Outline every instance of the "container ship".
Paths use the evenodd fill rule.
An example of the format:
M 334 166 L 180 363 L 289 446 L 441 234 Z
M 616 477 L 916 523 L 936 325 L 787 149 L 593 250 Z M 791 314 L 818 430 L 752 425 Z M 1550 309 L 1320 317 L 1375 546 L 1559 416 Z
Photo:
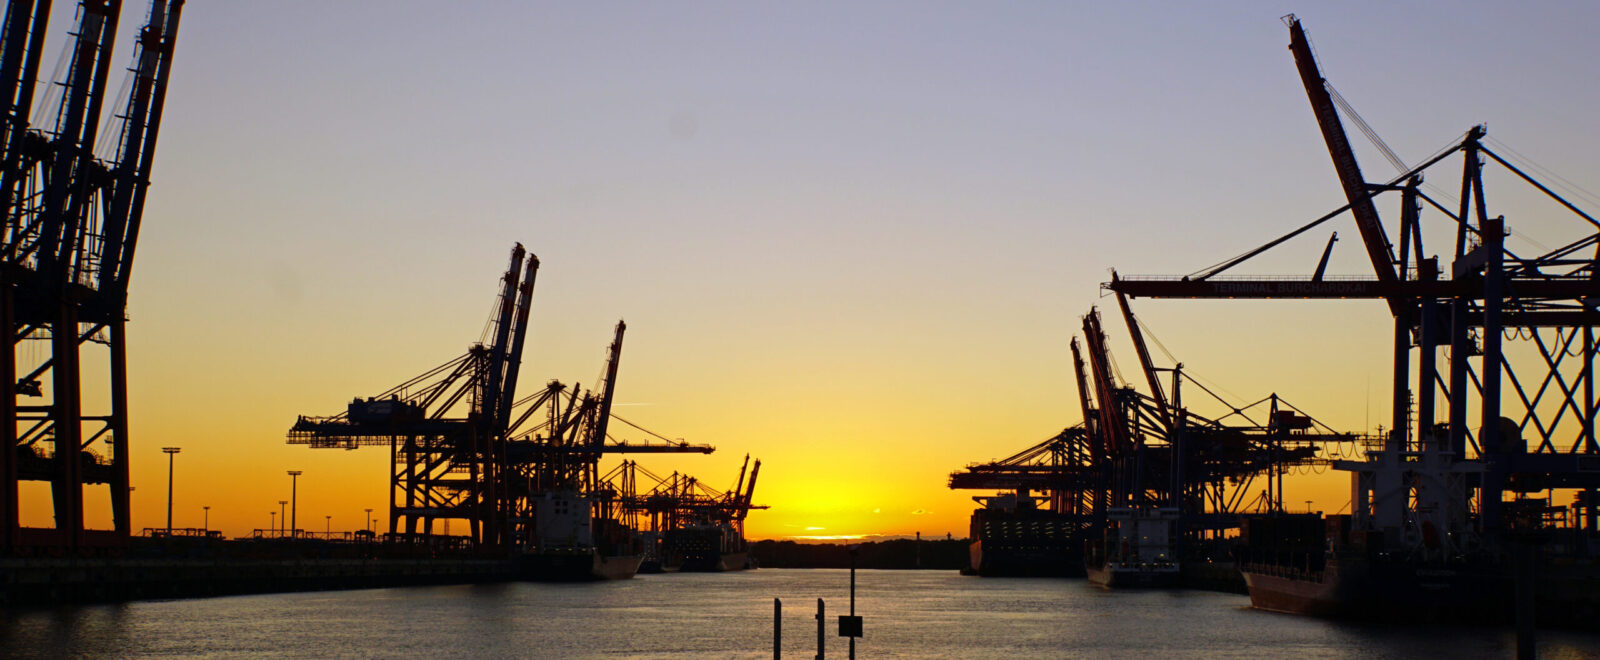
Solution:
M 1338 618 L 1365 618 L 1390 621 L 1505 621 L 1511 616 L 1512 591 L 1511 568 L 1504 552 L 1495 550 L 1496 540 L 1477 532 L 1477 517 L 1469 510 L 1469 484 L 1480 480 L 1486 466 L 1482 460 L 1463 460 L 1433 441 L 1409 449 L 1394 441 L 1367 451 L 1365 461 L 1334 461 L 1334 468 L 1351 472 L 1354 489 L 1353 515 L 1309 515 L 1268 517 L 1248 521 L 1239 565 L 1254 607 L 1270 611 Z
M 698 572 L 719 572 L 743 570 L 749 567 L 749 547 L 741 531 L 731 524 L 714 525 L 695 525 L 667 531 L 662 537 L 661 546 L 663 569 L 667 571 Z
M 962 573 L 990 577 L 1083 577 L 1085 572 L 1077 517 L 1039 508 L 1038 499 L 1023 491 L 994 496 L 980 496 L 972 498 L 983 506 L 972 513 L 968 566 Z
M 1173 547 L 1173 533 L 1178 514 L 1176 508 L 1134 507 L 1113 507 L 1107 512 L 1108 528 L 1103 543 L 1090 548 L 1085 561 L 1085 571 L 1090 582 L 1098 586 L 1109 588 L 1144 587 L 1177 587 L 1180 581 L 1180 566 Z
M 626 520 L 637 521 L 645 559 L 641 572 L 717 572 L 742 570 L 753 567 L 742 524 L 750 510 L 767 508 L 751 502 L 761 463 L 758 459 L 752 465 L 747 454 L 734 489 L 726 492 L 711 489 L 692 476 L 675 473 L 663 478 L 631 462 L 621 465 L 614 477 L 621 484 L 637 484 L 641 476 L 656 483 L 652 488 L 641 494 L 630 488 L 621 488 L 620 507 Z
M 633 578 L 645 557 L 641 544 L 631 529 L 611 518 L 597 513 L 593 497 L 575 490 L 558 490 L 544 493 L 536 500 L 533 538 L 517 556 L 519 570 L 524 578 L 543 581 L 580 581 Z

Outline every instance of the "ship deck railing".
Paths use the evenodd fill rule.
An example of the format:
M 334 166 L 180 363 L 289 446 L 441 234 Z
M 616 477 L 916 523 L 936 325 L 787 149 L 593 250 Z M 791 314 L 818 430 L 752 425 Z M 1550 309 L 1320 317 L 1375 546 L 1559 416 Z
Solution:
M 1324 581 L 1324 570 L 1311 570 L 1306 568 L 1286 566 L 1272 563 L 1252 562 L 1246 562 L 1239 565 L 1241 571 L 1255 574 L 1294 580 L 1315 582 L 1320 583 Z

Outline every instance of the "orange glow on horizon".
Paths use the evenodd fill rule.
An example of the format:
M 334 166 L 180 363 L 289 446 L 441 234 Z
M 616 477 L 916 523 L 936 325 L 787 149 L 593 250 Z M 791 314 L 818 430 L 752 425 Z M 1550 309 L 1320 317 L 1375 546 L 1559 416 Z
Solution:
M 353 397 L 375 395 L 457 355 L 480 336 L 514 240 L 541 257 L 520 393 L 554 378 L 593 386 L 614 322 L 628 318 L 618 391 L 624 416 L 668 437 L 717 446 L 712 456 L 644 455 L 639 463 L 658 474 L 687 473 L 718 489 L 732 488 L 745 453 L 763 462 L 745 532 L 752 538 L 966 537 L 977 491 L 948 490 L 950 472 L 1013 454 L 1080 420 L 1069 342 L 1113 265 L 1127 273 L 1185 271 L 1246 249 L 1343 203 L 1272 22 L 1247 17 L 1258 8 L 1198 5 L 1190 11 L 996 12 L 991 21 L 930 11 L 910 31 L 899 12 L 866 11 L 871 29 L 840 33 L 826 12 L 797 12 L 757 39 L 713 11 L 659 11 L 674 29 L 616 30 L 616 14 L 521 4 L 448 14 L 452 29 L 415 24 L 412 11 L 371 12 L 352 3 L 330 3 L 310 22 L 266 3 L 217 3 L 192 14 L 178 58 L 127 306 L 133 531 L 165 525 L 169 461 L 160 447 L 182 447 L 171 466 L 173 525 L 241 536 L 279 524 L 280 501 L 295 499 L 300 529 L 346 531 L 388 528 L 390 458 L 382 447 L 341 451 L 284 444 L 296 415 L 335 415 Z M 1275 393 L 1338 431 L 1369 432 L 1390 416 L 1392 317 L 1380 301 L 1136 300 L 1132 304 L 1155 347 L 1238 405 Z M 1530 93 L 1482 95 L 1482 114 L 1519 131 L 1507 137 L 1555 171 L 1590 173 L 1593 150 L 1569 148 L 1587 116 L 1572 124 L 1549 108 L 1583 108 L 1585 57 L 1537 62 L 1549 75 L 1517 77 Z M 1454 131 L 1414 107 L 1425 89 L 1384 90 L 1391 77 L 1351 75 L 1365 112 L 1406 119 L 1392 130 L 1430 148 Z M 1348 512 L 1349 476 L 1334 472 L 1286 478 L 1288 506 Z M 1291 242 L 1250 262 L 1257 272 L 1309 272 L 1323 246 Z M 1126 380 L 1146 392 L 1121 322 L 1109 313 L 1105 323 Z M 49 488 L 22 483 L 22 524 L 51 525 Z M 1369 273 L 1372 265 L 1346 241 L 1331 256 L 1330 273 Z M 1510 51 L 1426 49 L 1459 70 L 1472 57 L 1503 64 Z M 110 527 L 105 486 L 85 488 L 87 525 Z M 1555 245 L 1568 240 L 1531 215 L 1512 234 Z M 436 41 L 422 76 L 389 65 L 414 60 L 417 33 Z M 1484 21 L 1486 33 L 1518 27 L 1554 46 L 1528 11 L 1528 21 Z M 1072 66 L 1083 54 L 1120 53 L 1117 67 Z M 1183 405 L 1219 418 L 1198 388 L 1183 389 Z M 1212 130 L 1168 119 L 1174 98 Z M 287 41 L 303 46 L 264 59 L 251 44 Z M 1335 12 L 1330 20 L 1377 29 L 1356 12 Z M 949 49 L 950 43 L 1007 43 L 1015 48 Z M 1184 29 L 1199 18 L 1227 35 Z M 304 471 L 292 497 L 287 469 Z M 1544 18 L 1575 30 L 1592 22 Z M 510 49 L 484 58 L 484 44 Z

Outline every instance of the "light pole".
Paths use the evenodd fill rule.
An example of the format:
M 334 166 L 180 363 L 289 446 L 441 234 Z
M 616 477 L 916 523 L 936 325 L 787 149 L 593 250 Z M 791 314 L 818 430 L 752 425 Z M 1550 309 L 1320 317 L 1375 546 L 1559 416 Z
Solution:
M 285 508 L 289 501 L 279 501 L 280 509 L 278 520 L 279 528 L 279 537 L 281 538 L 284 534 L 284 530 L 282 526 L 288 519 L 287 515 L 285 515 Z
M 278 512 L 270 512 L 269 510 L 270 520 L 269 531 L 274 532 L 277 530 L 277 518 Z
M 161 450 L 169 455 L 169 482 L 168 497 L 167 518 L 166 533 L 170 538 L 172 531 L 172 512 L 173 474 L 174 456 L 182 450 L 177 447 L 165 447 Z
M 369 532 L 372 532 L 372 515 L 373 509 L 367 508 L 365 511 L 367 515 L 366 527 Z
M 289 532 L 292 536 L 297 533 L 296 514 L 297 503 L 296 498 L 297 477 L 303 473 L 299 470 L 290 470 L 286 472 L 291 478 L 291 499 Z
M 331 536 L 331 515 L 325 515 L 325 534 Z
M 208 532 L 209 530 L 209 512 L 210 506 L 203 506 L 204 514 L 203 531 Z

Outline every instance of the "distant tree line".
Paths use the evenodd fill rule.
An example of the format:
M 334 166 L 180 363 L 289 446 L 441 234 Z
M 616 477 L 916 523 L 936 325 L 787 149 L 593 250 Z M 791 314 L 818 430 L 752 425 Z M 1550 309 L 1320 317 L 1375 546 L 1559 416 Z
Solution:
M 867 569 L 906 569 L 959 570 L 967 564 L 969 542 L 965 540 L 925 540 L 898 539 L 885 541 L 858 543 L 857 567 Z M 849 544 L 843 543 L 804 544 L 791 541 L 762 540 L 751 543 L 751 552 L 762 568 L 848 568 L 850 564 Z

